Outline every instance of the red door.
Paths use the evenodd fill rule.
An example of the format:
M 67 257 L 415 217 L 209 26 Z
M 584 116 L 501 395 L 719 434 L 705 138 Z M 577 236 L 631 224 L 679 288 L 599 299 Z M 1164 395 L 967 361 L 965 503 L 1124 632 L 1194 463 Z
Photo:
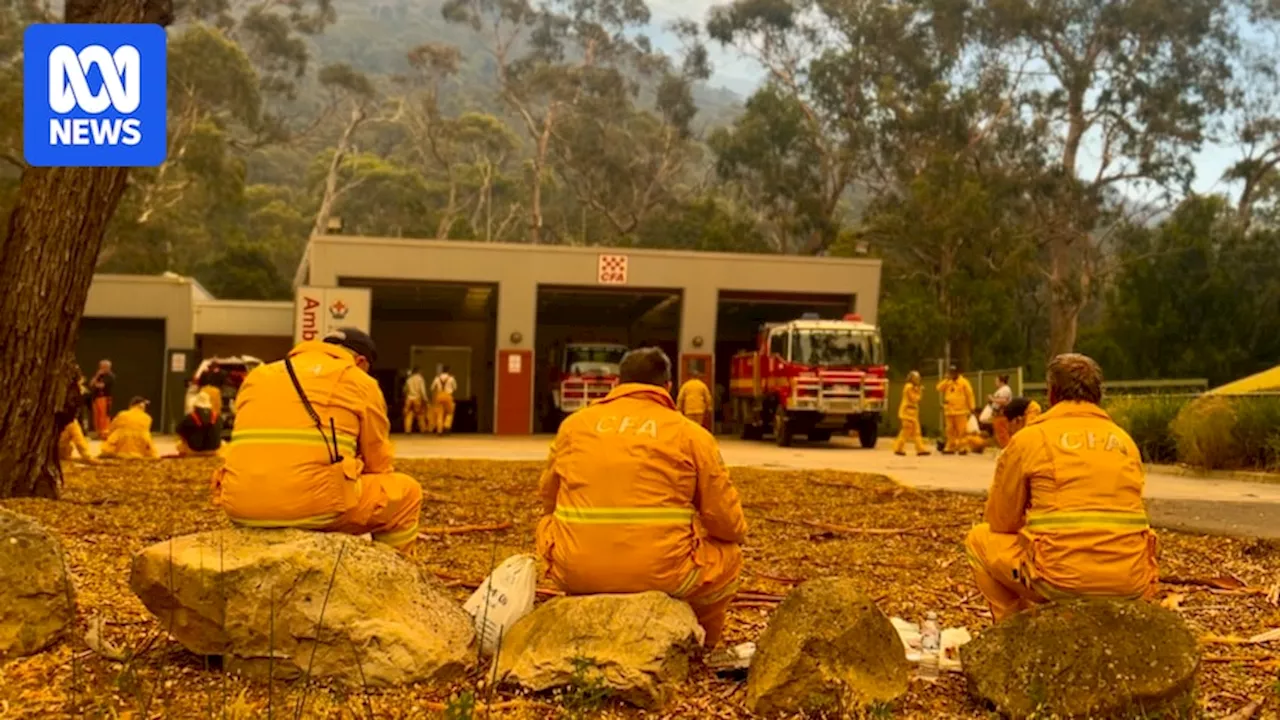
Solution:
M 495 433 L 499 435 L 527 435 L 532 433 L 532 350 L 503 349 L 498 351 L 498 367 Z

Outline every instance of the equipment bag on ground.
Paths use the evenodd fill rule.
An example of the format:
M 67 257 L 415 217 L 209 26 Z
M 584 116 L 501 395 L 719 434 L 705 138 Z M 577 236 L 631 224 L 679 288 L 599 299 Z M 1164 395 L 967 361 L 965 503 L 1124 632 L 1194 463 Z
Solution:
M 537 575 L 536 558 L 532 555 L 524 554 L 510 557 L 501 563 L 483 582 L 463 606 L 472 617 L 482 650 L 487 655 L 494 655 L 498 649 L 500 640 L 517 621 L 532 611 L 536 595 Z

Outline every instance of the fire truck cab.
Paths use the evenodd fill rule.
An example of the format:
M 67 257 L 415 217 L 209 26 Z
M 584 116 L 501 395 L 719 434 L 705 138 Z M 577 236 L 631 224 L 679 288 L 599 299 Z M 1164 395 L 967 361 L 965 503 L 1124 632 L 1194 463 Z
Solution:
M 755 350 L 739 352 L 732 360 L 730 390 L 735 426 L 743 439 L 759 439 L 771 431 L 778 446 L 789 446 L 796 435 L 805 435 L 809 441 L 825 442 L 835 433 L 849 434 L 856 432 L 863 448 L 873 448 L 878 438 L 878 426 L 889 395 L 882 341 L 877 327 L 863 322 L 859 316 L 851 314 L 840 320 L 822 320 L 811 314 L 794 321 L 762 326 Z
M 611 343 L 567 343 L 562 347 L 560 360 L 552 382 L 552 406 L 559 419 L 585 407 L 592 402 L 605 398 L 619 382 L 620 361 L 629 349 L 626 345 Z

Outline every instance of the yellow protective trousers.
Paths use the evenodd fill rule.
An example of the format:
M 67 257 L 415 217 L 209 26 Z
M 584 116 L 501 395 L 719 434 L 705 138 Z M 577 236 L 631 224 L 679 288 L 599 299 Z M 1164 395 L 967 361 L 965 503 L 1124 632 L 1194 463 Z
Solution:
M 900 419 L 901 427 L 893 447 L 895 453 L 904 452 L 907 444 L 913 444 L 917 455 L 930 454 L 924 442 L 920 424 L 918 420 Z
M 991 609 L 996 622 L 1039 603 L 1083 597 L 1122 599 L 1150 598 L 1156 591 L 1157 586 L 1153 581 L 1144 591 L 1136 593 L 1120 591 L 1113 594 L 1101 593 L 1080 593 L 1061 590 L 1033 577 L 1029 567 L 1028 557 L 1021 535 L 994 532 L 987 523 L 976 525 L 969 533 L 965 542 L 966 556 L 974 572 L 975 581 Z
M 967 436 L 968 414 L 945 415 L 945 436 L 946 440 L 945 451 L 949 453 L 958 452 L 962 454 L 967 454 L 969 447 Z
M 438 434 L 450 431 L 452 427 L 455 410 L 455 404 L 452 394 L 440 392 L 434 396 L 431 408 L 430 430 L 434 430 Z
M 411 476 L 394 472 L 381 474 L 362 474 L 359 479 L 361 494 L 356 505 L 345 512 L 297 520 L 283 521 L 238 518 L 228 513 L 231 520 L 238 525 L 259 528 L 294 528 L 359 535 L 370 533 L 375 541 L 384 543 L 402 552 L 407 551 L 417 539 L 422 500 L 421 486 Z
M 407 434 L 414 432 L 415 420 L 417 425 L 424 433 L 429 432 L 430 428 L 428 420 L 428 410 L 427 405 L 423 399 L 419 398 L 407 398 L 405 401 L 403 417 L 404 421 L 404 432 Z
M 693 555 L 665 576 L 681 579 L 668 581 L 655 576 L 648 581 L 636 577 L 624 568 L 613 568 L 623 572 L 612 572 L 607 569 L 608 560 L 593 553 L 578 555 L 568 554 L 565 547 L 574 545 L 562 538 L 558 549 L 556 539 L 563 531 L 565 520 L 574 514 L 562 512 L 558 515 L 545 515 L 539 523 L 536 533 L 539 553 L 548 564 L 548 576 L 555 585 L 570 595 L 609 593 L 635 593 L 654 590 L 664 592 L 689 604 L 706 634 L 704 642 L 706 647 L 714 647 L 721 638 L 729 606 L 739 587 L 743 559 L 740 545 L 705 537 L 701 538 Z M 597 520 L 583 520 L 598 527 Z M 570 520 L 568 526 L 578 525 L 575 520 Z

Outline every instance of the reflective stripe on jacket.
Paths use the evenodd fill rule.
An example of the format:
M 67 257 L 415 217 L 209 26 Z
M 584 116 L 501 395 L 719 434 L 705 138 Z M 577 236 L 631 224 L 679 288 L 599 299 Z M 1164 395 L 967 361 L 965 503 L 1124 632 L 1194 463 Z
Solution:
M 233 520 L 250 526 L 256 522 L 301 526 L 322 525 L 355 506 L 361 494 L 360 474 L 392 472 L 393 453 L 384 398 L 376 381 L 355 364 L 353 353 L 339 346 L 310 340 L 297 346 L 288 354 L 299 381 L 323 426 L 323 434 L 307 413 L 282 361 L 260 366 L 247 375 L 236 397 L 236 419 L 224 466 L 214 480 L 219 489 L 218 502 Z M 339 464 L 330 462 L 336 433 L 336 452 L 344 458 Z
M 1128 596 L 1140 594 L 1158 577 L 1154 541 L 1142 499 L 1144 473 L 1138 448 L 1127 434 L 1100 408 L 1089 403 L 1067 402 L 1059 403 L 1014 435 L 999 458 L 984 517 L 994 532 L 1018 533 L 1027 552 L 1030 577 L 1064 591 L 1081 594 Z
M 740 544 L 748 530 L 738 494 L 731 482 L 711 433 L 678 413 L 668 393 L 661 388 L 638 384 L 618 385 L 606 398 L 566 418 L 552 445 L 550 461 L 539 486 L 545 520 L 540 526 L 539 547 L 550 563 L 552 578 L 570 592 L 632 592 L 659 588 L 678 596 L 696 586 L 698 575 L 698 553 L 704 537 Z

